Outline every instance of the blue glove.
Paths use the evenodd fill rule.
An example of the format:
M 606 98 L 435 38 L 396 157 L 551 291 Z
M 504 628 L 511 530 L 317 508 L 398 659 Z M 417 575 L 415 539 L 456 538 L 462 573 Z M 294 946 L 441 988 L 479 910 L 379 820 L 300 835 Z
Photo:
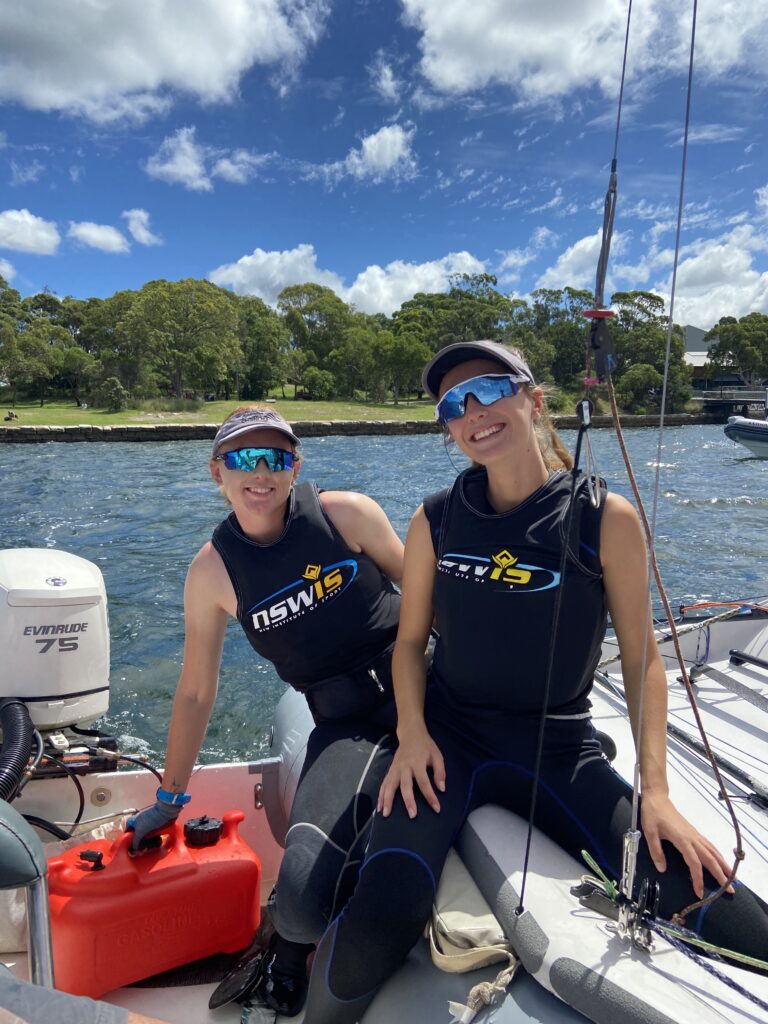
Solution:
M 183 808 L 158 800 L 154 805 L 141 811 L 137 816 L 128 819 L 126 825 L 126 831 L 134 831 L 134 836 L 131 846 L 132 851 L 136 852 L 140 849 L 146 839 L 156 834 L 170 823 L 175 821 Z

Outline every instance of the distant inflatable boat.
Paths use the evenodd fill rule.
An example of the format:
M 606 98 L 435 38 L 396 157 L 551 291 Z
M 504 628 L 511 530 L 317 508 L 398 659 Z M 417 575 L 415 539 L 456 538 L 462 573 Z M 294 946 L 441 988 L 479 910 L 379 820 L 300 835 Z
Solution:
M 728 438 L 745 446 L 757 457 L 768 458 L 768 421 L 748 418 L 740 416 L 731 416 L 724 428 L 724 433 Z

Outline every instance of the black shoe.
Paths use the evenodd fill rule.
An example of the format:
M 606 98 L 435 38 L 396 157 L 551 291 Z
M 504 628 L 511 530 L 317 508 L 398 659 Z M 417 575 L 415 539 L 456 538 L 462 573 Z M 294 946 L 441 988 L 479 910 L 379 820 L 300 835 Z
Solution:
M 260 978 L 268 953 L 262 949 L 248 954 L 236 964 L 220 983 L 209 999 L 209 1008 L 214 1009 L 233 1001 L 241 1002 L 250 996 Z
M 253 999 L 258 1000 L 269 1008 L 286 1017 L 296 1016 L 302 1009 L 306 1000 L 308 985 L 308 981 L 305 970 L 302 974 L 289 973 L 280 969 L 274 954 L 266 953 L 257 982 L 248 995 Z

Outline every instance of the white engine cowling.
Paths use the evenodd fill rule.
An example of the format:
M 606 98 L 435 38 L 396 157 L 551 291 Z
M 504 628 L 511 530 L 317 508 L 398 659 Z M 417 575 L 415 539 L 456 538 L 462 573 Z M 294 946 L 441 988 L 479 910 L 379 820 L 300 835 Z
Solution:
M 107 711 L 109 694 L 109 640 L 106 593 L 101 570 L 90 561 L 58 549 L 19 548 L 0 550 L 0 697 L 16 697 L 25 702 L 36 729 L 50 730 L 94 720 Z

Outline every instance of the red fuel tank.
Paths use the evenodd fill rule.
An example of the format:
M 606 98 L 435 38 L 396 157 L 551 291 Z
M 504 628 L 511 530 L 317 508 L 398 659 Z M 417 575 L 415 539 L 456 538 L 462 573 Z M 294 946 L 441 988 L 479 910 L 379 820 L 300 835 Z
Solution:
M 240 810 L 226 812 L 220 837 L 216 839 L 215 819 L 202 818 L 197 829 L 173 823 L 162 837 L 161 847 L 135 856 L 130 854 L 131 833 L 122 834 L 116 841 L 98 840 L 76 847 L 49 861 L 49 896 L 56 989 L 95 998 L 113 989 L 215 953 L 240 951 L 249 945 L 259 924 L 261 867 L 258 857 L 238 834 L 237 826 L 245 816 Z

